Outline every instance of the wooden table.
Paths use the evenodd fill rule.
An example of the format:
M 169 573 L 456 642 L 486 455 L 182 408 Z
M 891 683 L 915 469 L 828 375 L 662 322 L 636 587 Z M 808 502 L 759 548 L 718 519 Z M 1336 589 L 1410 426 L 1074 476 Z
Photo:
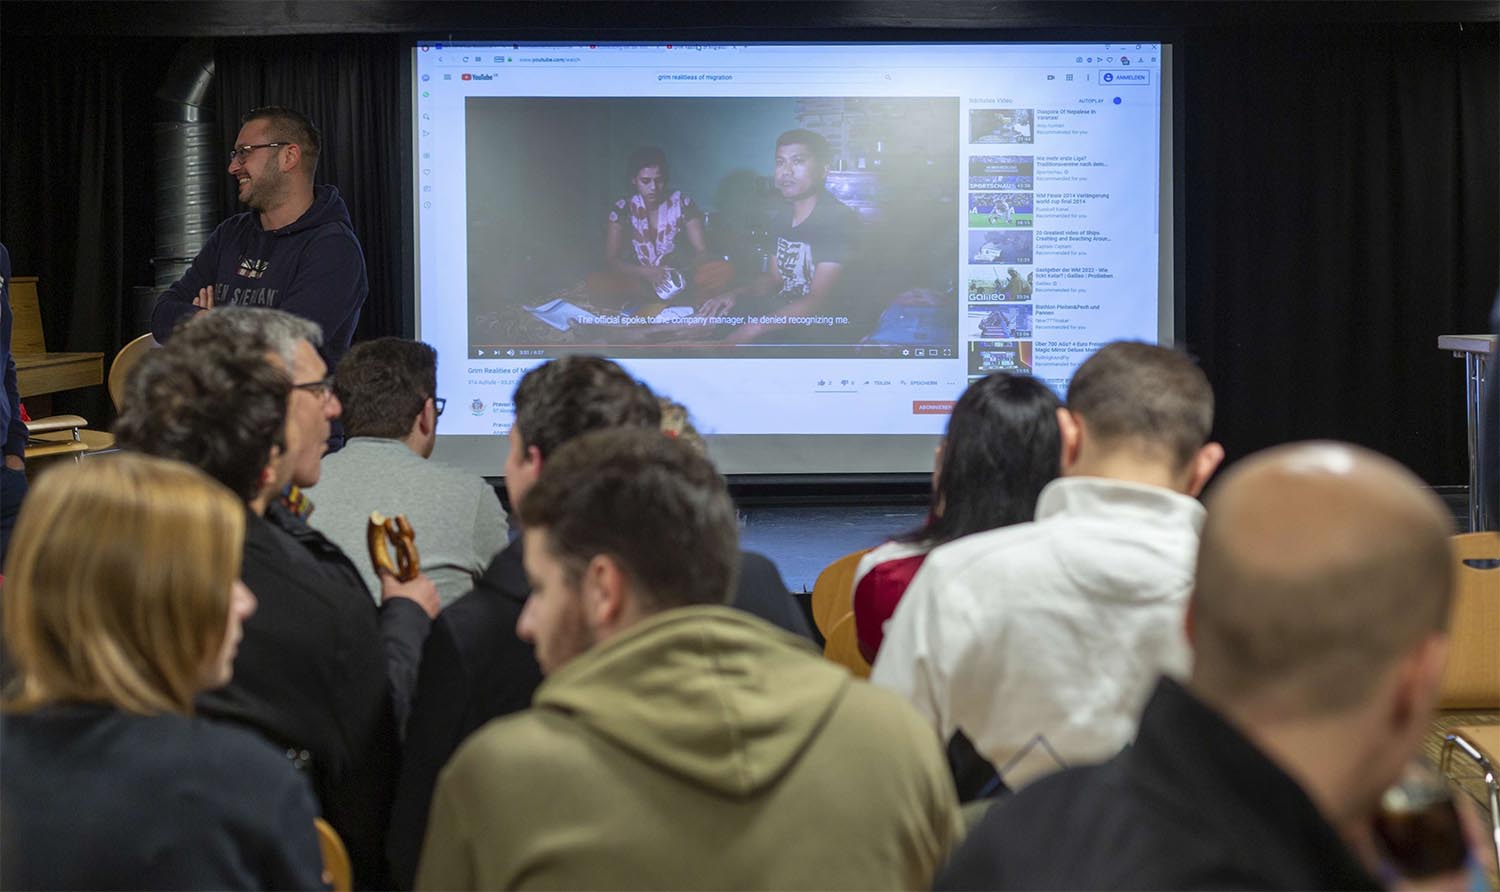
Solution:
M 20 396 L 24 398 L 102 384 L 103 380 L 102 352 L 81 353 L 48 353 L 16 354 L 14 358 L 17 370 L 17 379 Z
M 20 397 L 41 397 L 58 392 L 103 384 L 103 353 L 70 353 L 48 352 L 43 332 L 37 277 L 31 276 L 13 276 L 8 283 L 13 320 L 10 349 L 16 365 Z M 33 417 L 48 413 L 40 404 L 50 404 L 50 399 L 41 399 L 31 407 Z
M 1462 357 L 1465 362 L 1465 386 L 1467 433 L 1469 457 L 1469 479 L 1468 496 L 1470 531 L 1488 530 L 1495 519 L 1487 517 L 1486 507 L 1480 491 L 1480 453 L 1479 434 L 1483 420 L 1483 392 L 1488 360 L 1495 349 L 1496 335 L 1445 335 L 1438 338 L 1438 349 L 1451 350 L 1455 357 Z

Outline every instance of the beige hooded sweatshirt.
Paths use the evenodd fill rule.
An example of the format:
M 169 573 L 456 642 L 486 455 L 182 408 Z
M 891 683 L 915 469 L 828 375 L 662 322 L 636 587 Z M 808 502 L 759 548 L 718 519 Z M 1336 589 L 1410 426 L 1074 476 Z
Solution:
M 439 777 L 417 880 L 418 889 L 739 889 L 924 889 L 963 829 L 939 740 L 905 701 L 848 675 L 797 638 L 745 613 L 722 607 L 694 607 L 663 611 L 574 659 L 546 679 L 528 712 L 492 721 L 465 741 Z

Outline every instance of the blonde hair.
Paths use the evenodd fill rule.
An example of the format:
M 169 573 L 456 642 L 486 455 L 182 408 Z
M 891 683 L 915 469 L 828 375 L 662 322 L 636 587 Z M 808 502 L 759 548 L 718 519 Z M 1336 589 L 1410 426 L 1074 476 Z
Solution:
M 229 490 L 200 471 L 180 461 L 123 453 L 50 470 L 41 476 L 24 503 L 8 557 L 3 590 L 3 636 L 19 675 L 4 704 L 6 711 L 26 711 L 58 701 L 106 702 L 132 713 L 191 712 L 193 696 L 202 688 L 204 667 L 221 646 L 228 618 L 231 586 L 239 574 L 245 522 L 245 507 Z

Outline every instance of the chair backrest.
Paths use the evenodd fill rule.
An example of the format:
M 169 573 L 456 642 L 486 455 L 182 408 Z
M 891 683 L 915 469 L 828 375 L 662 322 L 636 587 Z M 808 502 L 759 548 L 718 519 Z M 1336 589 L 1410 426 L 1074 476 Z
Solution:
M 323 862 L 323 879 L 334 892 L 352 892 L 352 869 L 348 853 L 338 834 L 330 824 L 320 816 L 313 821 Z
M 852 614 L 852 600 L 854 576 L 860 559 L 871 549 L 866 549 L 840 557 L 822 570 L 815 581 L 811 599 L 813 618 L 819 632 L 826 640 L 834 626 L 845 614 Z
M 1456 589 L 1450 629 L 1451 637 L 1448 663 L 1441 686 L 1441 708 L 1500 709 L 1500 532 L 1479 532 L 1454 536 L 1450 541 L 1456 565 Z M 1482 565 L 1477 567 L 1464 562 L 1471 561 Z
M 13 320 L 11 353 L 17 355 L 39 354 L 47 352 L 43 330 L 37 286 L 38 278 L 33 276 L 15 276 L 10 279 L 9 289 Z
M 834 561 L 820 573 L 815 582 L 812 595 L 812 610 L 814 621 L 825 640 L 824 653 L 825 657 L 848 668 L 857 677 L 868 678 L 872 667 L 860 654 L 853 610 L 853 596 L 854 578 L 859 562 L 870 549 L 866 549 L 843 556 Z
M 859 649 L 856 624 L 854 614 L 850 611 L 837 621 L 826 637 L 824 652 L 826 658 L 849 669 L 852 674 L 859 678 L 869 678 L 872 668 L 862 655 Z
M 107 384 L 112 402 L 117 412 L 123 410 L 123 398 L 129 373 L 150 350 L 160 346 L 151 333 L 146 333 L 127 343 L 116 355 L 110 366 Z

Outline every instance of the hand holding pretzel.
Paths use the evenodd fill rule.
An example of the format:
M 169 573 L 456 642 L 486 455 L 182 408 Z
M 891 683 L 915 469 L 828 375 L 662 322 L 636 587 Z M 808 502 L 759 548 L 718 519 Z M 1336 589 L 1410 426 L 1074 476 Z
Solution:
M 388 519 L 376 510 L 370 514 L 367 529 L 367 544 L 371 560 L 378 574 L 383 570 L 399 581 L 408 582 L 416 578 L 420 571 L 420 557 L 415 542 L 414 531 L 403 514 Z M 395 559 L 391 554 L 391 548 L 395 548 Z

